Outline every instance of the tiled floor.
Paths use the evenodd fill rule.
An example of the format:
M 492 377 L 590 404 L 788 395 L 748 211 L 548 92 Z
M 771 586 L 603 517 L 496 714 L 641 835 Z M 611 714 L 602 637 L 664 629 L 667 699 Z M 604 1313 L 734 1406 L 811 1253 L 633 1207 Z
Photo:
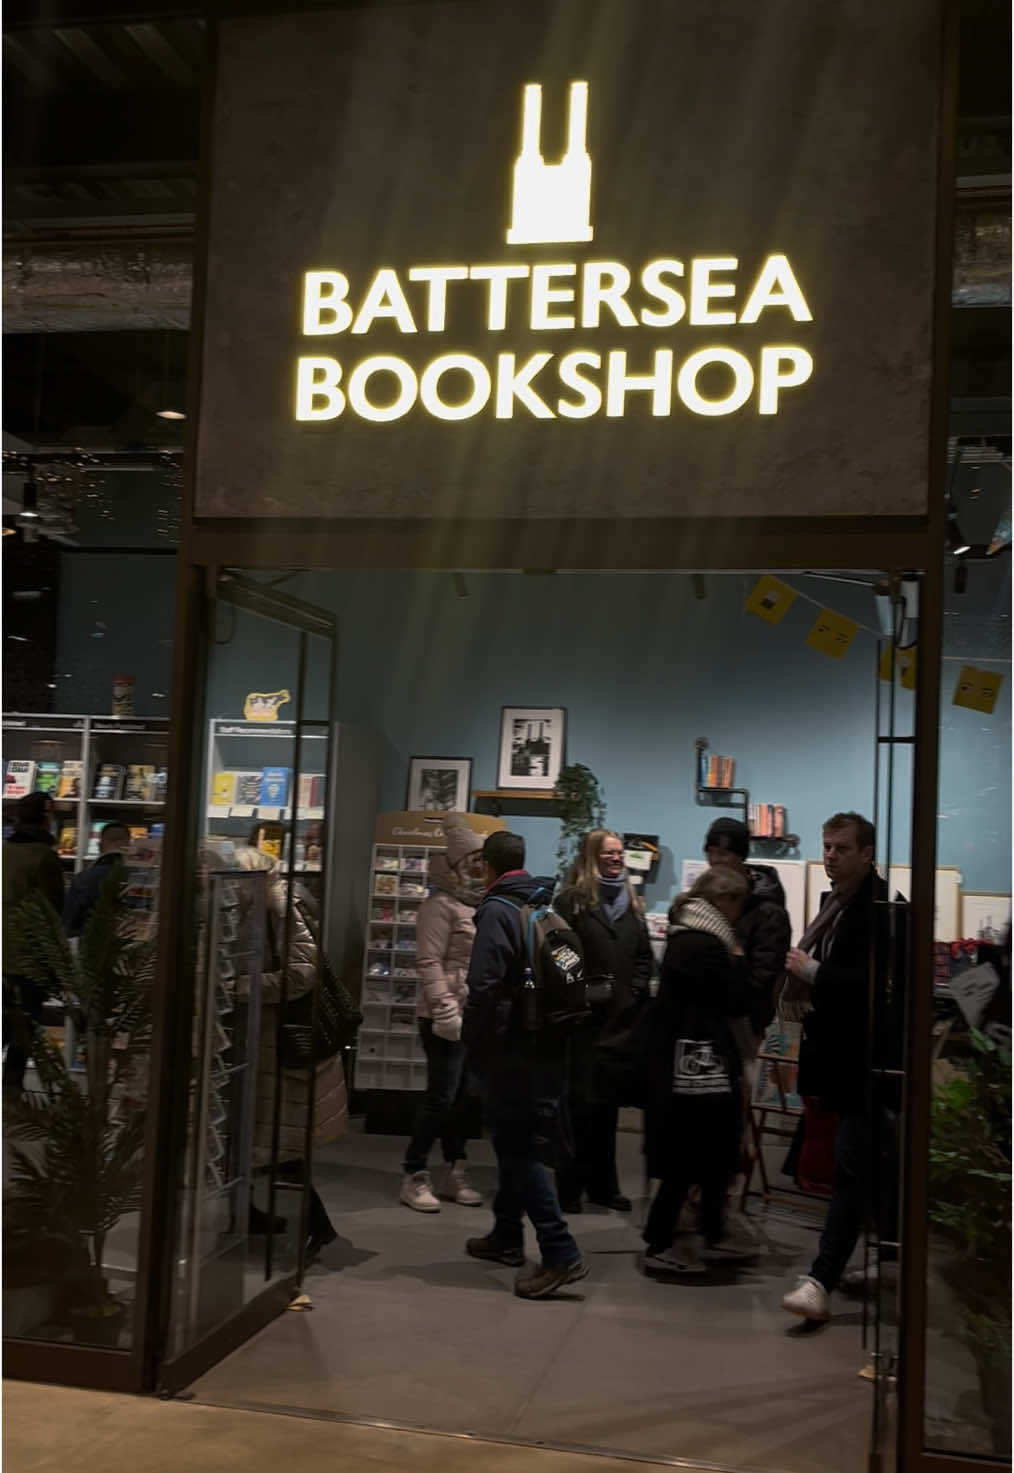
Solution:
M 871 1389 L 857 1374 L 863 1364 L 859 1305 L 839 1298 L 832 1325 L 815 1333 L 783 1314 L 777 1302 L 785 1286 L 812 1258 L 817 1218 L 772 1211 L 766 1225 L 771 1255 L 750 1270 L 712 1272 L 706 1279 L 668 1284 L 646 1280 L 639 1271 L 637 1224 L 617 1215 L 587 1210 L 571 1224 L 593 1267 L 589 1278 L 557 1300 L 529 1304 L 513 1296 L 511 1270 L 475 1263 L 463 1254 L 464 1238 L 488 1226 L 488 1211 L 446 1205 L 438 1216 L 415 1215 L 397 1202 L 401 1140 L 353 1134 L 331 1150 L 317 1168 L 317 1184 L 342 1235 L 306 1280 L 314 1312 L 283 1315 L 190 1388 L 201 1403 L 281 1409 L 380 1420 L 443 1432 L 615 1451 L 647 1457 L 684 1458 L 761 1473 L 858 1473 L 865 1465 Z M 636 1196 L 640 1169 L 636 1137 L 621 1137 L 625 1187 Z M 473 1175 L 481 1189 L 491 1189 L 495 1178 L 488 1146 L 478 1145 Z

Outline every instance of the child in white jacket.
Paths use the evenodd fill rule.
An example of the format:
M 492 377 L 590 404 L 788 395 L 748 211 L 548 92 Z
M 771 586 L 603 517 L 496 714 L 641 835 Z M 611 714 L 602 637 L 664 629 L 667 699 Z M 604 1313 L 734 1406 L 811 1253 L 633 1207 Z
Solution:
M 468 1185 L 465 1166 L 466 1146 L 461 1118 L 464 1090 L 464 1048 L 460 1041 L 463 1009 L 467 996 L 466 980 L 475 932 L 473 914 L 482 893 L 481 862 L 482 837 L 468 827 L 462 815 L 449 815 L 445 821 L 446 850 L 432 859 L 428 876 L 434 889 L 419 909 L 417 928 L 417 965 L 421 982 L 417 1006 L 419 1029 L 428 1064 L 427 1087 L 406 1153 L 400 1201 L 415 1211 L 439 1212 L 441 1197 L 462 1205 L 481 1206 L 482 1196 Z M 439 1137 L 447 1170 L 436 1192 L 427 1165 L 431 1147 Z

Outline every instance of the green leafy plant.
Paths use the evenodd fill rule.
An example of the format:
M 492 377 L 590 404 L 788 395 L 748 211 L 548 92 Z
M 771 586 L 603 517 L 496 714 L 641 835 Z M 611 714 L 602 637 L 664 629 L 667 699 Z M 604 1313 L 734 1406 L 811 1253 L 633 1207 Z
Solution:
M 557 849 L 558 872 L 563 875 L 573 860 L 582 837 L 591 829 L 602 827 L 605 821 L 605 795 L 596 777 L 586 765 L 578 763 L 562 767 L 553 790 L 561 821 L 561 829 Z
M 76 951 L 69 945 L 56 912 L 38 893 L 29 897 L 8 915 L 31 978 L 60 999 L 77 1020 L 84 1071 L 81 1081 L 68 1067 L 60 1047 L 40 1027 L 32 1030 L 31 1050 L 40 1088 L 6 1103 L 5 1120 L 10 1157 L 9 1185 L 5 1197 L 8 1233 L 36 1248 L 42 1259 L 62 1250 L 66 1258 L 69 1302 L 75 1309 L 99 1318 L 117 1308 L 108 1291 L 102 1265 L 106 1237 L 123 1215 L 140 1207 L 145 1112 L 131 1096 L 136 1087 L 138 1068 L 150 1044 L 154 948 L 150 941 L 138 937 L 125 904 L 122 868 L 117 865 L 102 887 Z

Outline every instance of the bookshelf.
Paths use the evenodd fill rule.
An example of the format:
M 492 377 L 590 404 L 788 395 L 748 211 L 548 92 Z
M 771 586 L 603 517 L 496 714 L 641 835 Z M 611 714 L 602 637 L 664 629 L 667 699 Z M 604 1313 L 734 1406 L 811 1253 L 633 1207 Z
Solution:
M 11 761 L 36 763 L 33 786 L 37 791 L 41 774 L 58 763 L 62 774 L 70 762 L 81 764 L 75 792 L 64 791 L 58 781 L 52 795 L 58 821 L 57 834 L 61 857 L 69 871 L 78 872 L 98 855 L 98 833 L 104 823 L 117 818 L 135 830 L 159 834 L 165 805 L 169 717 L 121 717 L 48 713 L 5 713 L 2 719 L 5 778 Z M 113 796 L 95 796 L 97 776 L 103 766 L 123 770 L 120 785 Z M 143 790 L 135 787 L 136 796 L 121 796 L 131 772 L 151 768 L 151 778 Z M 5 821 L 9 821 L 16 798 L 6 792 L 6 780 L 3 800 Z M 73 840 L 60 841 L 73 828 Z
M 301 874 L 321 872 L 320 859 L 307 854 L 307 829 L 311 823 L 324 821 L 326 812 L 328 736 L 327 726 L 298 732 L 295 722 L 255 722 L 226 718 L 212 718 L 209 723 L 206 774 L 206 832 L 209 837 L 246 843 L 253 826 L 259 822 L 293 825 L 294 814 L 295 849 L 282 854 L 283 864 Z M 300 793 L 292 793 L 297 742 L 299 751 Z
M 714 786 L 702 781 L 702 774 L 708 767 L 709 741 L 705 738 L 697 738 L 694 745 L 694 784 L 695 800 L 698 806 L 739 809 L 738 817 L 749 830 L 751 848 L 756 847 L 763 854 L 784 854 L 799 847 L 799 836 L 789 831 L 787 807 L 779 805 L 755 805 L 765 809 L 779 807 L 784 817 L 784 833 L 757 833 L 753 821 L 750 789 L 740 786 Z M 719 758 L 720 763 L 730 760 Z

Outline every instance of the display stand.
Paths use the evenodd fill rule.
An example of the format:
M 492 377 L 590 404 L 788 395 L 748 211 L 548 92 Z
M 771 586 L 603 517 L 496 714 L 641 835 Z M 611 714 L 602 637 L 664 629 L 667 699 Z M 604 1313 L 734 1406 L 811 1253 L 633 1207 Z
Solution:
M 282 857 L 284 868 L 300 873 L 320 873 L 320 859 L 306 858 L 306 825 L 324 820 L 327 800 L 327 776 L 325 769 L 328 730 L 303 731 L 298 739 L 306 745 L 300 761 L 300 782 L 310 784 L 314 802 L 299 802 L 300 795 L 287 790 L 281 803 L 267 801 L 261 775 L 268 767 L 291 768 L 294 746 L 297 739 L 295 723 L 280 721 L 268 723 L 214 717 L 209 723 L 207 765 L 207 831 L 210 836 L 245 843 L 257 821 L 291 823 L 295 813 L 295 842 Z M 222 791 L 217 785 L 225 775 L 237 780 L 227 802 L 216 801 Z

